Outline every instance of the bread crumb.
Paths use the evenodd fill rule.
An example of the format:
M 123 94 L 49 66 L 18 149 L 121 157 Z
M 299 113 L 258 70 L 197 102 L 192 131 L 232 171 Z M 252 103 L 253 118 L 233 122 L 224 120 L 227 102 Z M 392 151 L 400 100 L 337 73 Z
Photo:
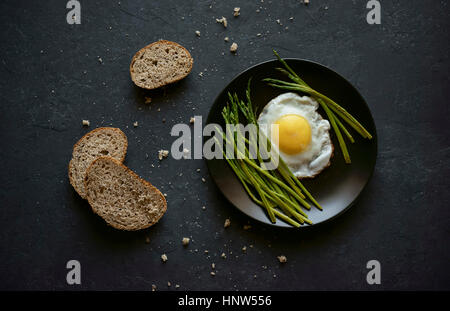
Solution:
M 244 225 L 243 228 L 245 230 L 247 230 L 251 228 L 251 225 Z
M 304 4 L 307 4 L 305 5 L 309 4 L 309 0 L 304 0 L 304 2 L 303 0 Z
M 283 255 L 279 255 L 281 256 L 277 256 L 278 259 L 280 263 L 286 263 L 287 261 L 287 257 Z
M 170 280 L 167 284 L 168 287 L 171 287 L 171 283 Z
M 199 167 L 196 171 L 199 172 L 201 171 Z
M 206 206 L 202 206 L 202 210 L 206 210 Z
M 144 100 L 145 104 L 150 104 L 152 101 L 151 97 L 144 97 L 145 101 Z
M 217 274 L 213 271 L 210 272 L 211 276 L 215 276 Z
M 245 245 L 243 248 L 242 246 L 242 251 L 245 252 L 246 252 L 247 248 Z
M 222 16 L 222 18 L 218 19 L 216 19 L 216 22 L 223 24 L 224 27 L 227 28 L 227 20 L 226 18 Z
M 281 19 L 277 19 L 276 22 L 280 25 L 282 25 L 281 21 L 279 20 Z
M 226 258 L 226 254 L 224 253 L 222 253 L 221 256 L 221 258 L 225 259 Z
M 292 21 L 294 20 L 294 17 L 290 17 L 289 20 Z
M 138 121 L 135 121 L 133 124 L 134 127 L 138 127 Z
M 85 126 L 90 126 L 90 121 L 88 120 L 82 120 L 82 125 Z
M 207 250 L 205 250 L 204 253 L 207 254 L 210 252 Z
M 158 152 L 158 156 L 159 160 L 162 160 L 163 158 L 167 158 L 169 154 L 169 151 L 167 150 L 159 150 Z
M 157 287 L 155 284 L 152 284 L 151 287 L 152 291 L 156 291 Z
M 230 52 L 235 53 L 236 53 L 236 52 L 238 48 L 237 42 L 236 44 L 234 41 L 230 47 Z
M 200 37 L 201 34 L 200 31 L 196 30 L 195 32 L 196 36 Z
M 204 182 L 206 182 L 205 178 L 202 177 L 201 181 L 202 179 L 202 182 L 206 183 Z
M 215 263 L 212 263 L 211 265 L 212 269 L 215 269 Z
M 195 117 L 191 117 L 190 119 L 190 123 L 193 124 L 195 121 Z
M 177 284 L 176 283 L 175 288 L 179 288 L 180 286 L 181 285 Z
M 240 14 L 240 7 L 236 7 L 235 6 L 234 11 L 233 13 L 234 17 L 238 17 Z
M 166 254 L 162 254 L 161 256 L 161 260 L 164 262 L 165 262 L 169 259 L 168 258 Z
M 185 236 L 182 240 L 182 242 L 183 246 L 187 246 L 189 244 L 190 240 L 190 238 L 186 237 Z
M 224 40 L 226 42 L 230 41 L 229 40 L 229 37 L 225 37 Z
M 259 37 L 263 35 L 261 33 L 256 33 L 258 34 L 255 36 Z
M 231 224 L 231 222 L 229 218 L 228 217 L 225 221 L 224 226 L 224 228 L 226 228 L 230 226 Z
M 102 58 L 100 57 L 98 57 L 98 60 L 101 65 L 103 62 Z

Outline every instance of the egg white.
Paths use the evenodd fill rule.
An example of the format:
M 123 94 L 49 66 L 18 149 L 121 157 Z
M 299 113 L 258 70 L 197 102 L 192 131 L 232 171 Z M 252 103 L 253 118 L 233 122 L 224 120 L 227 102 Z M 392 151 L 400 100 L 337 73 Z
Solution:
M 279 152 L 280 156 L 294 175 L 299 178 L 309 177 L 313 177 L 319 173 L 329 165 L 333 152 L 333 147 L 329 133 L 330 125 L 317 111 L 319 104 L 313 98 L 306 96 L 300 96 L 294 93 L 289 92 L 280 95 L 269 102 L 264 108 L 258 118 L 258 123 L 263 133 L 271 138 L 270 131 L 270 126 L 283 116 L 293 114 L 301 116 L 307 120 L 311 128 L 311 141 L 307 148 L 298 154 L 287 154 L 283 152 L 274 144 L 273 147 Z

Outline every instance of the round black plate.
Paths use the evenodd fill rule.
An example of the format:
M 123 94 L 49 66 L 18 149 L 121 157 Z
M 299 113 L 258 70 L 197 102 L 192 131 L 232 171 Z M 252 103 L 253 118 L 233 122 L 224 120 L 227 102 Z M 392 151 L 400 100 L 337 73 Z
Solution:
M 310 61 L 298 59 L 287 59 L 286 61 L 301 78 L 313 88 L 333 99 L 358 119 L 373 136 L 372 140 L 363 139 L 360 135 L 348 126 L 351 133 L 355 140 L 355 144 L 347 143 L 352 162 L 351 164 L 346 164 L 343 159 L 341 151 L 334 133 L 330 131 L 335 149 L 330 166 L 313 179 L 302 180 L 305 186 L 322 206 L 323 212 L 314 207 L 306 213 L 313 224 L 318 224 L 335 217 L 343 212 L 353 204 L 369 180 L 375 167 L 377 152 L 377 138 L 375 125 L 369 109 L 364 99 L 359 93 L 348 81 L 338 74 L 325 66 Z M 257 108 L 258 115 L 261 110 L 270 100 L 287 91 L 276 89 L 268 85 L 261 79 L 269 77 L 285 80 L 289 79 L 274 68 L 282 66 L 276 59 L 256 65 L 243 72 L 231 81 L 217 97 L 208 115 L 207 124 L 216 123 L 225 126 L 220 112 L 228 100 L 227 92 L 237 93 L 240 98 L 245 99 L 245 92 L 249 78 L 252 78 L 251 89 L 251 98 L 253 103 Z M 228 200 L 240 210 L 252 218 L 267 224 L 283 227 L 293 227 L 278 218 L 276 224 L 271 223 L 263 208 L 255 204 L 250 198 L 230 167 L 225 160 L 214 159 L 206 161 L 210 174 L 220 190 Z M 324 117 L 324 111 L 319 111 Z

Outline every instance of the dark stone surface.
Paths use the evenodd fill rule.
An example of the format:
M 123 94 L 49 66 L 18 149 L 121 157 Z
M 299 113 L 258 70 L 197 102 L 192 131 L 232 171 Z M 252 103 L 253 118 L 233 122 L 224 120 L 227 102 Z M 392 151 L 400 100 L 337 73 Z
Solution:
M 1 38 L 0 91 L 0 200 L 2 209 L 0 219 L 0 289 L 150 289 L 153 283 L 160 289 L 199 290 L 299 290 L 382 289 L 389 290 L 450 289 L 448 236 L 450 222 L 448 204 L 450 142 L 449 115 L 449 6 L 447 1 L 382 1 L 382 24 L 371 26 L 366 23 L 366 1 L 312 0 L 308 7 L 297 1 L 120 1 L 82 1 L 82 25 L 67 25 L 65 1 L 15 1 L 0 1 Z M 273 58 L 271 48 L 277 49 L 282 56 L 311 59 L 336 70 L 356 86 L 368 102 L 377 125 L 379 144 L 379 154 L 375 173 L 358 204 L 335 221 L 307 230 L 281 230 L 253 222 L 227 203 L 210 179 L 203 160 L 176 161 L 170 158 L 158 163 L 157 150 L 171 146 L 170 128 L 178 122 L 188 123 L 191 116 L 200 114 L 205 118 L 216 95 L 237 74 L 251 65 Z M 68 182 L 67 169 L 73 144 L 87 131 L 102 125 L 120 127 L 128 135 L 129 145 L 126 165 L 167 193 L 168 211 L 159 224 L 148 230 L 132 233 L 120 232 L 106 226 L 75 193 Z M 188 48 L 195 59 L 194 70 L 187 79 L 162 91 L 143 92 L 131 83 L 128 70 L 131 57 L 141 47 L 160 38 L 176 41 Z M 82 286 L 66 285 L 66 262 L 71 259 L 80 260 L 82 269 Z M 380 260 L 382 270 L 382 284 L 370 286 L 366 282 L 366 262 L 372 259 Z M 240 45 L 236 56 L 227 51 L 233 40 Z M 224 29 L 214 18 L 228 17 L 228 28 Z M 285 254 L 289 261 L 281 266 L 275 256 Z M 187 249 L 180 244 L 184 236 L 193 238 Z M 237 19 L 232 16 L 234 6 L 241 6 L 241 14 Z M 223 228 L 224 219 L 230 217 L 232 224 L 227 230 Z M 81 119 L 90 119 L 90 128 L 81 127 Z M 150 106 L 144 104 L 144 95 L 154 98 Z M 217 272 L 215 278 L 209 274 L 214 261 Z M 159 257 L 165 252 L 169 259 L 164 265 Z M 246 223 L 252 224 L 251 230 L 242 230 Z M 223 251 L 228 255 L 226 259 L 219 258 Z M 195 30 L 201 31 L 201 37 L 196 37 Z M 240 249 L 247 246 L 245 255 Z

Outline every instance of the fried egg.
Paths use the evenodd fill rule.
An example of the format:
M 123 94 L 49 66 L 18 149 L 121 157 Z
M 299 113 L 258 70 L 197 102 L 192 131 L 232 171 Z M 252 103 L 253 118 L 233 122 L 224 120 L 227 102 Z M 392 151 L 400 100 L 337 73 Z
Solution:
M 294 93 L 289 92 L 278 96 L 270 101 L 263 109 L 258 118 L 258 122 L 260 129 L 266 136 L 271 137 L 272 144 L 293 174 L 299 178 L 310 177 L 314 177 L 330 164 L 330 160 L 333 153 L 333 147 L 329 133 L 330 128 L 330 124 L 327 120 L 323 119 L 317 111 L 319 104 L 313 98 L 306 96 L 300 96 Z

